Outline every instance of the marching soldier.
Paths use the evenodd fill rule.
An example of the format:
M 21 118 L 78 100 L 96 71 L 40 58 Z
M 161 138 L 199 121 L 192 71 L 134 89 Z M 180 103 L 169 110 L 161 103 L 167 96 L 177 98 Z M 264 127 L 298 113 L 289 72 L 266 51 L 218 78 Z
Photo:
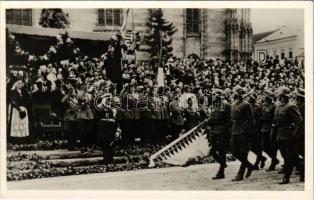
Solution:
M 254 164 L 254 170 L 258 170 L 259 169 L 259 165 L 260 163 L 260 168 L 263 168 L 265 165 L 266 158 L 262 155 L 261 136 L 261 126 L 259 118 L 260 118 L 261 112 L 261 106 L 257 101 L 257 95 L 254 93 L 248 96 L 248 101 L 251 105 L 253 109 L 254 113 L 254 124 L 255 130 L 254 135 L 250 135 L 248 136 L 249 148 L 255 155 L 256 153 L 256 160 Z
M 286 184 L 290 182 L 290 177 L 294 166 L 296 166 L 297 154 L 295 151 L 296 144 L 297 144 L 296 140 L 301 126 L 302 126 L 302 117 L 298 110 L 297 106 L 293 104 L 289 101 L 290 99 L 290 89 L 286 87 L 282 86 L 283 87 L 278 88 L 277 94 L 279 99 L 279 103 L 275 110 L 274 118 L 274 122 L 272 130 L 272 137 L 276 138 L 279 148 L 284 159 L 284 164 L 283 169 L 284 175 L 283 180 L 278 184 Z
M 272 125 L 274 114 L 275 109 L 276 107 L 273 101 L 272 96 L 272 92 L 270 91 L 266 91 L 264 96 L 262 100 L 262 106 L 260 118 L 261 128 L 262 152 L 263 150 L 271 159 L 271 163 L 269 167 L 266 171 L 274 171 L 277 164 L 279 164 L 279 160 L 275 157 L 277 157 L 277 145 L 271 140 L 271 136 L 270 136 Z
M 305 128 L 304 130 L 305 124 L 305 108 L 304 89 L 300 88 L 298 88 L 295 93 L 296 95 L 296 104 L 300 113 L 302 117 L 302 124 L 299 129 L 297 136 L 297 143 L 296 147 L 297 157 L 298 155 L 302 156 L 303 159 L 298 159 L 297 161 L 299 166 L 300 174 L 300 181 L 303 182 L 304 182 L 304 163 L 305 159 L 304 155 L 305 147 Z
M 246 168 L 247 172 L 245 176 L 247 179 L 251 174 L 253 169 L 253 165 L 248 161 L 248 135 L 254 135 L 254 112 L 251 105 L 243 99 L 245 94 L 245 92 L 243 88 L 237 85 L 234 89 L 234 103 L 231 110 L 232 132 L 232 150 L 234 155 L 236 159 L 238 159 L 241 163 L 238 173 L 232 181 L 242 181 Z
M 229 133 L 229 129 L 231 124 L 230 121 L 231 106 L 223 100 L 223 91 L 219 89 L 215 89 L 213 93 L 212 117 L 209 120 L 209 124 L 211 124 L 211 133 L 210 139 L 212 146 L 210 153 L 213 157 L 220 165 L 218 172 L 212 179 L 221 179 L 225 178 L 224 171 L 226 167 L 226 150 L 229 143 L 230 136 Z

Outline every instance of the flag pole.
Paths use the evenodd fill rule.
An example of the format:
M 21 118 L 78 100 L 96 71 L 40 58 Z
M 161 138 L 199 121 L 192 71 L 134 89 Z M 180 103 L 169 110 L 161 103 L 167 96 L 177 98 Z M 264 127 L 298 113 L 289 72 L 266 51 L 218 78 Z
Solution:
M 158 67 L 161 67 L 162 63 L 162 31 L 161 30 L 159 31 L 160 39 L 159 37 L 160 41 L 160 45 L 159 60 Z

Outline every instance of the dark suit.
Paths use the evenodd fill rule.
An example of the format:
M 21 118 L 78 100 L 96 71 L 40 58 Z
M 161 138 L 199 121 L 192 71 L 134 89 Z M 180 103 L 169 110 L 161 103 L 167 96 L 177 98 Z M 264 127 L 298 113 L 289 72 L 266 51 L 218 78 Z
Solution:
M 272 131 L 273 137 L 276 137 L 278 144 L 278 146 L 284 159 L 284 176 L 287 180 L 290 178 L 294 165 L 296 165 L 297 154 L 295 151 L 295 147 L 297 143 L 296 140 L 298 133 L 299 128 L 302 126 L 302 117 L 296 105 L 294 105 L 291 103 L 287 103 L 283 105 L 277 105 L 274 116 L 274 128 Z

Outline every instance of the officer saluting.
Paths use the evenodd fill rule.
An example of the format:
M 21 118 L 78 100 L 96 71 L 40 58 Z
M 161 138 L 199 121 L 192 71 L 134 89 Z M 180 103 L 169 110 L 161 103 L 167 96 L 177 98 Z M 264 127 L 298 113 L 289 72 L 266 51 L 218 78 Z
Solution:
M 290 89 L 286 87 L 282 86 L 283 87 L 278 88 L 277 94 L 279 99 L 279 103 L 275 110 L 274 118 L 274 122 L 272 130 L 272 137 L 277 139 L 278 146 L 284 159 L 284 175 L 283 180 L 278 184 L 285 184 L 289 183 L 289 180 L 294 166 L 295 166 L 297 158 L 297 153 L 295 152 L 296 140 L 299 128 L 302 124 L 302 119 L 301 115 L 298 110 L 297 106 L 293 104 L 289 101 L 290 99 Z
M 212 112 L 212 116 L 209 120 L 209 124 L 211 125 L 211 136 L 210 140 L 212 144 L 212 147 L 210 153 L 213 157 L 220 165 L 218 172 L 212 179 L 221 179 L 225 178 L 224 171 L 226 167 L 226 149 L 229 143 L 230 136 L 229 133 L 230 123 L 231 125 L 230 118 L 231 106 L 223 100 L 223 91 L 219 89 L 213 90 Z
M 250 176 L 253 169 L 253 165 L 248 161 L 248 134 L 254 135 L 254 112 L 252 106 L 248 102 L 243 99 L 245 94 L 245 92 L 243 88 L 239 86 L 234 87 L 234 95 L 233 97 L 235 102 L 232 106 L 231 112 L 232 130 L 232 151 L 236 159 L 238 159 L 241 163 L 237 176 L 231 181 L 239 181 L 243 180 L 243 177 L 246 169 L 247 169 L 246 178 Z

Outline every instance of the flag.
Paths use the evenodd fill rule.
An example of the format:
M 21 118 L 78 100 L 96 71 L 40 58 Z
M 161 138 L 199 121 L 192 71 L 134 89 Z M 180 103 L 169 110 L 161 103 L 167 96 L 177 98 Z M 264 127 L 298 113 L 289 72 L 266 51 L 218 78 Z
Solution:
M 160 160 L 164 163 L 183 166 L 188 163 L 188 161 L 192 160 L 196 160 L 200 158 L 204 157 L 208 155 L 210 150 L 210 145 L 208 140 L 205 126 L 205 122 L 202 122 L 175 140 L 158 151 L 150 157 L 149 167 L 155 166 L 155 160 Z
M 163 87 L 164 85 L 164 71 L 162 67 L 158 67 L 157 79 L 157 83 L 158 87 Z
M 121 33 L 124 33 L 126 29 L 127 20 L 129 11 L 129 7 L 126 11 L 123 21 L 123 23 L 120 30 Z

